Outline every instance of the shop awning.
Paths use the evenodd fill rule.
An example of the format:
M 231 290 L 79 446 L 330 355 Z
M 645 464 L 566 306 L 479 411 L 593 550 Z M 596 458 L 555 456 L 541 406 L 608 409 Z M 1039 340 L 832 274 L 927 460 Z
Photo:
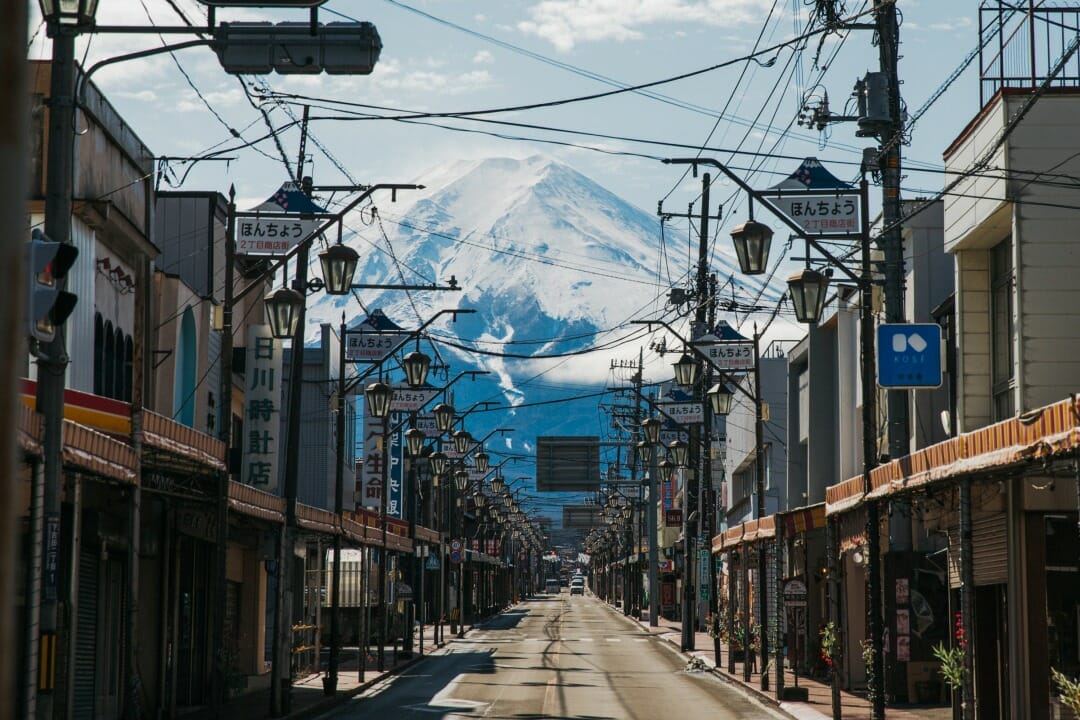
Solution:
M 1052 458 L 1067 454 L 1080 447 L 1080 398 L 1074 396 L 1057 403 L 957 436 L 876 468 L 872 472 L 869 493 L 864 493 L 862 476 L 847 480 L 826 489 L 826 513 L 830 515 L 847 512 L 858 506 L 866 499 L 878 499 L 938 482 L 991 470 L 1000 470 L 1034 461 Z
M 24 404 L 20 403 L 17 407 L 16 424 L 19 447 L 28 455 L 40 456 L 42 452 L 41 442 L 42 424 L 42 417 Z
M 144 450 L 144 465 L 151 468 L 169 469 L 179 472 L 209 474 L 226 471 L 226 449 L 224 443 L 218 439 L 164 416 L 145 409 L 136 414 L 136 427 L 140 427 Z
M 251 486 L 234 481 L 228 483 L 229 509 L 240 514 L 275 523 L 284 523 L 285 517 L 285 502 L 282 498 Z
M 797 534 L 825 528 L 826 522 L 825 503 L 819 503 L 814 505 L 778 513 L 778 520 L 786 537 L 791 537 Z
M 130 446 L 111 437 L 69 420 L 63 420 L 63 449 L 62 454 L 64 467 L 83 471 L 110 479 L 136 485 L 138 477 L 138 463 L 136 454 Z

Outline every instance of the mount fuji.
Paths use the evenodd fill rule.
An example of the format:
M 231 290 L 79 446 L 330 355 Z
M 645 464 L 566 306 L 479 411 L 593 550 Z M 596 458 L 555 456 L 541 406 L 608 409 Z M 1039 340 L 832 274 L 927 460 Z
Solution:
M 666 279 L 657 272 L 663 255 L 660 221 L 569 166 L 546 157 L 534 156 L 522 159 L 492 158 L 457 162 L 431 170 L 415 181 L 425 189 L 399 193 L 397 204 L 380 201 L 375 212 L 370 207 L 347 216 L 343 240 L 361 255 L 354 283 L 444 285 L 454 278 L 461 292 L 359 290 L 352 296 L 313 295 L 308 307 L 308 340 L 315 339 L 319 323 L 338 324 L 344 310 L 349 326 L 359 323 L 370 309 L 380 308 L 396 324 L 413 329 L 446 307 L 475 310 L 451 324 L 446 316 L 429 328 L 443 359 L 453 366 L 451 373 L 478 368 L 493 373 L 485 381 L 455 385 L 455 405 L 462 409 L 478 399 L 516 406 L 508 423 L 505 408 L 490 419 L 480 415 L 476 424 L 513 424 L 517 439 L 512 451 L 529 453 L 536 435 L 601 435 L 595 395 L 579 402 L 537 405 L 558 398 L 595 393 L 609 383 L 612 358 L 634 359 L 649 339 L 628 321 L 661 315 L 670 286 L 687 284 L 686 276 Z M 712 267 L 720 278 L 740 275 L 720 255 Z

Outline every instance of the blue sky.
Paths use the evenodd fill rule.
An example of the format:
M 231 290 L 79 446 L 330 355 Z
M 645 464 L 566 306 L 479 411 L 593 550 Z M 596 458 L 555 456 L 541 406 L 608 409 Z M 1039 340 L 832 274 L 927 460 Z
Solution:
M 248 82 L 268 90 L 317 98 L 313 116 L 343 115 L 325 100 L 342 100 L 411 111 L 450 112 L 514 106 L 576 97 L 612 89 L 597 76 L 628 84 L 654 81 L 736 59 L 750 51 L 760 34 L 762 48 L 788 39 L 806 24 L 809 8 L 802 0 L 345 0 L 329 0 L 322 11 L 322 20 L 365 19 L 377 25 L 385 46 L 374 74 L 364 77 L 271 75 Z M 856 78 L 878 64 L 870 32 L 853 30 L 832 59 L 841 36 L 830 36 L 821 47 L 821 59 L 832 58 L 824 72 L 812 62 L 818 48 L 816 37 L 798 57 L 786 49 L 760 58 L 772 67 L 747 62 L 651 89 L 662 98 L 633 93 L 551 108 L 485 116 L 493 120 L 721 149 L 766 150 L 792 156 L 817 155 L 841 177 L 851 177 L 861 141 L 850 124 L 833 126 L 827 136 L 790 125 L 802 96 L 819 97 L 827 90 L 833 110 L 841 111 Z M 464 157 L 545 153 L 563 160 L 650 212 L 667 195 L 667 207 L 681 209 L 697 195 L 698 183 L 646 156 L 693 155 L 693 150 L 462 120 L 438 121 L 457 128 L 531 138 L 509 139 L 388 120 L 313 122 L 310 169 L 319 184 L 349 182 L 323 148 L 358 182 L 410 182 L 432 165 Z M 198 48 L 103 69 L 95 80 L 155 154 L 192 155 L 237 144 L 226 125 L 250 141 L 266 134 L 268 128 L 235 79 L 224 74 L 211 50 Z M 900 0 L 903 95 L 912 111 L 920 106 L 976 44 L 978 4 L 973 0 Z M 941 188 L 941 175 L 914 169 L 940 167 L 941 151 L 978 109 L 977 82 L 969 69 L 920 120 L 905 151 L 910 161 L 905 185 L 913 190 Z M 287 175 L 274 143 L 269 140 L 228 154 L 235 161 L 173 167 L 173 183 L 185 189 L 226 189 L 234 182 L 243 203 L 266 197 Z M 205 22 L 205 7 L 192 0 L 100 0 L 99 24 L 182 25 L 173 4 L 194 22 Z M 81 37 L 77 52 L 92 62 L 118 53 L 161 45 L 158 34 Z M 768 186 L 798 165 L 792 158 L 760 161 L 735 155 L 732 166 L 761 169 L 751 184 Z M 221 10 L 218 19 L 305 19 L 304 11 Z M 301 115 L 300 100 L 265 105 L 271 122 L 280 128 Z M 295 126 L 280 133 L 281 146 L 294 164 L 299 135 Z M 48 57 L 43 31 L 38 31 L 29 56 Z M 745 202 L 736 196 L 726 213 L 734 225 Z M 704 153 L 727 160 L 734 157 L 718 150 Z M 847 0 L 849 12 L 865 5 Z M 723 189 L 713 199 L 728 200 Z

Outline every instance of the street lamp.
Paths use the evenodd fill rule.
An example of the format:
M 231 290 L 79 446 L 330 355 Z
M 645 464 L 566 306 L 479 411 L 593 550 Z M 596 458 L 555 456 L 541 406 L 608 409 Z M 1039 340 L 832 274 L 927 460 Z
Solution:
M 345 295 L 349 294 L 359 257 L 357 252 L 347 245 L 339 243 L 331 246 L 319 253 L 319 260 L 323 271 L 324 289 L 327 294 L 334 295 Z
M 829 279 L 827 275 L 807 267 L 792 275 L 787 281 L 797 320 L 801 323 L 814 323 L 818 322 L 824 307 Z
M 482 450 L 474 456 L 474 462 L 477 473 L 486 474 L 489 468 L 490 462 L 490 456 Z
M 501 495 L 505 487 L 505 480 L 500 474 L 496 474 L 490 481 L 492 493 L 495 495 Z
M 381 382 L 376 382 L 368 386 L 365 391 L 365 399 L 368 409 L 370 415 L 375 418 L 384 419 L 388 417 L 391 402 L 393 394 L 393 390 L 388 384 Z
M 638 457 L 644 466 L 650 462 L 652 455 L 652 443 L 643 439 L 635 445 Z
M 437 477 L 445 475 L 449 460 L 448 456 L 441 452 L 435 452 L 429 457 L 429 461 L 433 474 Z
M 460 492 L 463 492 L 467 490 L 469 485 L 469 474 L 467 470 L 461 469 L 456 472 L 454 476 L 455 484 L 456 489 Z
M 406 380 L 408 385 L 413 388 L 421 387 L 425 384 L 431 363 L 431 358 L 425 354 L 418 351 L 414 351 L 407 354 L 403 359 L 402 363 L 406 376 Z
M 685 388 L 689 388 L 694 386 L 697 378 L 698 368 L 698 363 L 688 354 L 684 354 L 674 365 L 676 383 Z
M 433 408 L 433 414 L 437 430 L 441 433 L 445 433 L 449 432 L 453 424 L 455 416 L 455 411 L 453 407 L 446 403 L 440 403 Z
M 726 416 L 730 413 L 733 395 L 730 389 L 723 383 L 717 383 L 707 391 L 707 395 L 710 402 L 713 414 L 717 416 Z
M 97 0 L 38 0 L 43 18 L 47 24 L 49 37 L 52 37 L 57 26 L 82 29 L 93 25 L 98 4 Z
M 487 500 L 486 496 L 482 491 L 478 490 L 474 495 L 474 502 L 477 508 L 484 508 L 486 504 Z
M 416 428 L 411 428 L 404 433 L 408 453 L 412 457 L 418 457 L 421 455 L 426 437 L 424 432 Z
M 688 457 L 688 443 L 681 440 L 674 440 L 669 445 L 669 452 L 672 464 L 681 467 L 687 467 Z
M 464 454 L 469 451 L 469 447 L 472 441 L 472 436 L 467 430 L 459 430 L 453 433 L 453 440 L 457 453 Z
M 293 288 L 283 287 L 265 296 L 264 301 L 268 322 L 270 326 L 272 336 L 277 339 L 293 338 L 305 303 L 303 295 Z
M 741 225 L 732 230 L 731 234 L 741 271 L 747 275 L 756 275 L 765 273 L 773 232 L 769 227 L 754 220 L 751 213 L 751 218 Z
M 642 425 L 644 429 L 647 441 L 651 444 L 658 444 L 660 441 L 660 435 L 662 427 L 662 421 L 656 417 L 651 417 L 643 421 Z

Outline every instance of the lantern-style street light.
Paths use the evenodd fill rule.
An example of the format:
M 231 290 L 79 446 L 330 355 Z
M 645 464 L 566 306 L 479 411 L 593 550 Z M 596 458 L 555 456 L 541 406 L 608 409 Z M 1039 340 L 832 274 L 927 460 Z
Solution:
M 829 280 L 827 275 L 807 267 L 789 277 L 788 285 L 797 320 L 801 323 L 817 323 L 823 311 Z
M 731 231 L 735 250 L 742 273 L 748 275 L 765 274 L 773 232 L 769 227 L 754 220 L 751 213 L 751 218 Z
M 505 487 L 505 480 L 498 472 L 490 481 L 491 488 L 493 495 L 501 495 Z
M 674 440 L 669 445 L 669 455 L 673 464 L 680 467 L 687 467 L 688 455 L 688 443 L 681 440 Z
M 416 428 L 411 428 L 404 433 L 408 453 L 412 457 L 418 457 L 421 455 L 426 437 L 424 432 Z
M 437 477 L 445 475 L 449 460 L 448 456 L 441 452 L 437 451 L 428 458 L 431 465 L 432 473 Z
M 388 417 L 393 394 L 393 390 L 388 384 L 381 382 L 377 382 L 369 385 L 365 391 L 365 399 L 369 413 L 372 417 L 384 419 Z
M 422 387 L 426 382 L 431 362 L 431 358 L 422 352 L 414 351 L 407 354 L 403 359 L 402 363 L 406 376 L 406 380 L 408 385 L 413 388 Z
M 674 365 L 675 377 L 676 383 L 682 387 L 686 388 L 690 388 L 694 386 L 696 381 L 699 367 L 698 362 L 688 354 L 684 354 L 680 358 Z
M 85 29 L 94 25 L 98 0 L 39 0 L 40 7 L 43 19 L 47 24 L 49 37 L 53 37 L 57 28 Z
M 460 492 L 464 492 L 468 489 L 470 478 L 467 470 L 461 469 L 456 472 L 454 476 L 455 484 L 456 489 Z
M 465 430 L 459 430 L 453 433 L 453 439 L 456 451 L 461 454 L 465 454 L 469 451 L 472 440 L 471 434 Z
M 730 413 L 733 396 L 732 391 L 723 383 L 717 383 L 708 390 L 707 394 L 713 414 L 717 416 L 726 416 Z
M 479 474 L 486 474 L 490 465 L 490 456 L 481 449 L 473 458 L 476 470 Z
M 327 294 L 340 296 L 349 294 L 359 257 L 357 252 L 349 246 L 339 243 L 331 246 L 319 253 L 319 259 L 323 274 L 324 289 Z
M 447 433 L 452 428 L 455 416 L 455 412 L 454 407 L 446 403 L 440 403 L 434 407 L 432 411 L 437 429 L 439 433 Z
M 272 336 L 277 339 L 294 338 L 296 330 L 305 301 L 303 295 L 297 290 L 287 287 L 282 287 L 264 297 L 264 302 L 268 323 L 270 327 Z

